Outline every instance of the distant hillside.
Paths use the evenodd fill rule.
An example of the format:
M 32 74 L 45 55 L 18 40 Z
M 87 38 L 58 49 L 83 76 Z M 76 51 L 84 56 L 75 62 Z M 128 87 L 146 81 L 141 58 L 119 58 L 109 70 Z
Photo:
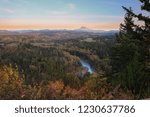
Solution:
M 23 35 L 36 36 L 45 38 L 54 39 L 73 39 L 83 37 L 87 37 L 92 35 L 96 36 L 94 35 L 101 36 L 113 36 L 117 33 L 119 32 L 115 30 L 109 31 L 95 30 L 91 30 L 85 27 L 81 27 L 80 29 L 72 30 L 47 30 L 49 29 L 41 30 L 16 30 L 12 31 L 4 30 L 0 30 L 0 35 Z

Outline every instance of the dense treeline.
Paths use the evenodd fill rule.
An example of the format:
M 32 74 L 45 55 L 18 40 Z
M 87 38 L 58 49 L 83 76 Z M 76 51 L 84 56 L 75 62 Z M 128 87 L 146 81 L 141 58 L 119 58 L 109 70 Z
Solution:
M 115 96 L 114 95 L 116 92 L 116 88 L 114 91 L 113 88 L 107 82 L 105 77 L 104 76 L 94 77 L 89 77 L 80 88 L 73 88 L 69 85 L 65 85 L 64 81 L 60 80 L 53 81 L 49 80 L 46 82 L 34 83 L 34 85 L 28 84 L 28 86 L 25 82 L 25 78 L 24 75 L 19 73 L 18 68 L 15 69 L 10 66 L 0 66 L 0 99 L 18 99 L 18 100 L 22 99 L 26 100 L 27 99 L 37 100 L 38 99 L 117 99 L 130 99 L 131 97 L 120 92 Z
M 1 64 L 6 65 L 7 65 L 11 64 L 13 68 L 18 67 L 20 71 L 19 72 L 24 74 L 25 76 L 25 81 L 28 85 L 29 84 L 36 82 L 40 82 L 44 80 L 53 80 L 64 79 L 66 83 L 67 82 L 66 79 L 67 81 L 66 77 L 67 77 L 72 80 L 74 79 L 74 83 L 76 79 L 78 83 L 78 81 L 79 79 L 74 76 L 76 78 L 69 78 L 71 75 L 73 71 L 77 71 L 80 65 L 78 59 L 79 58 L 71 57 L 62 51 L 62 50 L 50 47 L 49 48 L 45 48 L 33 46 L 29 44 L 22 44 L 17 47 L 13 47 L 5 48 L 1 49 L 0 57 L 1 59 Z
M 1 46 L 0 51 L 1 70 L 0 68 L 1 75 L 5 72 L 6 75 L 2 75 L 1 79 L 6 78 L 11 83 L 5 84 L 5 87 L 0 87 L 3 89 L 1 93 L 3 95 L 0 99 L 99 99 L 103 98 L 105 99 L 112 98 L 112 96 L 107 96 L 107 93 L 112 90 L 111 85 L 107 84 L 107 80 L 105 72 L 101 68 L 99 72 L 98 69 L 105 65 L 100 65 L 95 66 L 100 59 L 103 64 L 103 59 L 99 57 L 97 52 L 101 53 L 108 53 L 108 49 L 110 48 L 111 43 L 113 43 L 113 39 L 97 38 L 92 42 L 87 42 L 86 38 L 82 40 L 71 40 L 59 41 L 51 42 L 55 44 L 48 46 L 43 46 L 43 41 L 42 43 L 34 41 L 32 43 L 21 41 L 17 44 L 14 45 L 10 43 L 5 45 L 6 46 Z M 80 58 L 84 58 L 92 62 L 95 72 L 94 74 L 90 75 L 85 68 L 82 67 L 80 63 Z M 13 90 L 15 92 L 13 96 L 8 94 Z M 21 80 L 20 84 L 12 84 L 18 82 L 19 78 Z M 99 45 L 104 45 L 102 47 L 107 49 L 100 49 Z M 15 97 L 15 95 L 19 89 L 20 93 Z M 78 54 L 74 51 L 78 50 L 79 54 Z M 96 59 L 92 60 L 95 55 Z M 8 81 L 3 81 L 2 84 Z M 8 89 L 12 86 L 14 88 Z M 15 85 L 20 85 L 20 89 L 18 86 Z M 95 48 L 94 44 L 97 44 Z M 106 58 L 105 57 L 106 54 L 102 56 Z M 14 73 L 10 74 L 10 71 Z M 10 38 L 12 36 L 7 36 Z M 72 52 L 75 52 L 73 55 Z M 33 39 L 28 39 L 31 40 Z
M 117 42 L 113 50 L 112 57 L 112 63 L 113 77 L 112 81 L 117 83 L 114 83 L 120 85 L 125 89 L 128 90 L 134 95 L 134 99 L 138 99 L 143 98 L 149 96 L 150 92 L 150 17 L 148 16 L 144 16 L 143 14 L 139 14 L 137 15 L 133 12 L 131 8 L 127 9 L 128 8 L 123 7 L 126 12 L 124 23 L 125 24 L 121 24 L 120 28 L 120 32 L 117 36 Z M 141 4 L 142 2 L 141 10 L 150 13 L 150 9 L 149 8 L 150 4 L 149 0 L 140 0 Z M 143 26 L 137 25 L 137 23 L 133 20 L 137 17 L 138 21 L 142 21 L 143 25 L 141 24 Z

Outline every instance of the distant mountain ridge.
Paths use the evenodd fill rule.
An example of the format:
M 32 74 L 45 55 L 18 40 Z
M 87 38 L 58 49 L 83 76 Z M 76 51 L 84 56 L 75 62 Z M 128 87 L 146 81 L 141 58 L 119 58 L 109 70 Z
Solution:
M 48 29 L 38 30 L 0 30 L 0 35 L 45 35 L 43 34 L 48 35 L 56 33 L 58 34 L 59 33 L 67 34 L 69 33 L 73 33 L 78 34 L 76 33 L 83 34 L 81 33 L 85 34 L 89 34 L 104 35 L 114 35 L 120 31 L 116 30 L 112 30 L 108 31 L 100 30 L 93 30 L 83 26 L 81 28 L 73 30 L 62 29 L 60 30 L 52 30 Z

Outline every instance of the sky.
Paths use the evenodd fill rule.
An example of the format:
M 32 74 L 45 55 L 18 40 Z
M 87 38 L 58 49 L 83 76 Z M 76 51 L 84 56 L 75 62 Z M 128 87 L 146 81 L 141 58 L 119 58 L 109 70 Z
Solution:
M 119 28 L 119 24 L 123 21 L 125 12 L 122 8 L 121 6 L 129 7 L 131 6 L 135 12 L 137 12 L 141 9 L 139 9 L 140 3 L 136 0 L 0 0 L 0 30 L 8 30 L 29 29 L 77 29 L 83 26 L 89 28 L 89 29 L 100 30 L 118 30 Z

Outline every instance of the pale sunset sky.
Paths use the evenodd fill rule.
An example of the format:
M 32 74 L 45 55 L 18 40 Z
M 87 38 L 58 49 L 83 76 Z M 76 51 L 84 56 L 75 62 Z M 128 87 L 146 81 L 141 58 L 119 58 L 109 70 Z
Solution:
M 0 30 L 15 30 L 22 29 L 20 30 L 29 29 L 77 29 L 83 26 L 84 26 L 90 29 L 101 30 L 118 30 L 119 28 L 119 24 L 123 21 L 125 12 L 122 8 L 121 6 L 130 7 L 131 5 L 133 9 L 136 13 L 137 12 L 141 10 L 139 8 L 140 4 L 137 0 L 0 0 Z

